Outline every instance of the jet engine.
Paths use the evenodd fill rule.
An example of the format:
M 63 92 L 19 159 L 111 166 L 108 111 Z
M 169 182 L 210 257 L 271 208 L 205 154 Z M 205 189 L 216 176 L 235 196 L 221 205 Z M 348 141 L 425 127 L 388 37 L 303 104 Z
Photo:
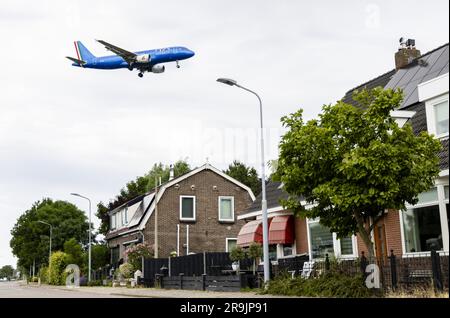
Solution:
M 161 65 L 154 65 L 153 67 L 152 65 L 151 72 L 156 73 L 163 73 L 165 70 L 165 66 Z
M 136 58 L 136 62 L 139 63 L 147 63 L 151 61 L 151 57 L 150 54 L 143 54 L 141 55 L 137 55 Z

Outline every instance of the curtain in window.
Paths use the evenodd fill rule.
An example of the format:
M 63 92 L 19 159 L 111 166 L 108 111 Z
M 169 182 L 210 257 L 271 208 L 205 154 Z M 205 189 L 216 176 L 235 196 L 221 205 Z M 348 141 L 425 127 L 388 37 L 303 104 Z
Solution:
M 231 220 L 232 218 L 232 200 L 227 198 L 228 199 L 221 199 L 220 202 L 220 219 Z
M 309 226 L 310 230 L 311 250 L 313 259 L 316 258 L 325 258 L 327 253 L 329 257 L 333 257 L 334 255 L 333 236 L 329 229 L 318 222 L 314 223 L 310 223 Z

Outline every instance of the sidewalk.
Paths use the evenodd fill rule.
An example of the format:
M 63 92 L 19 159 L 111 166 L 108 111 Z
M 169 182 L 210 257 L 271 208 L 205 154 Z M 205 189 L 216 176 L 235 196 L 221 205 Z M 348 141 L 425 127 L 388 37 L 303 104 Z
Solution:
M 179 290 L 175 289 L 171 290 L 166 289 L 146 288 L 107 287 L 90 287 L 68 288 L 64 286 L 58 286 L 30 284 L 28 285 L 24 283 L 21 287 L 48 289 L 59 290 L 63 291 L 89 293 L 98 295 L 113 296 L 138 297 L 151 298 L 285 298 L 280 296 L 266 295 L 259 295 L 254 292 L 218 292 L 208 291 L 186 290 Z

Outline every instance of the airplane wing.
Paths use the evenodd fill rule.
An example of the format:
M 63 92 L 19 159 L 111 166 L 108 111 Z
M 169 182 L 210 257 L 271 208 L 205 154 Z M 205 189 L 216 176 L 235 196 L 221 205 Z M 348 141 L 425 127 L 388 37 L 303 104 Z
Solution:
M 135 62 L 137 54 L 136 56 L 136 54 L 123 49 L 106 42 L 102 40 L 98 40 L 96 41 L 104 45 L 106 48 L 107 49 L 120 56 L 129 64 L 133 62 Z

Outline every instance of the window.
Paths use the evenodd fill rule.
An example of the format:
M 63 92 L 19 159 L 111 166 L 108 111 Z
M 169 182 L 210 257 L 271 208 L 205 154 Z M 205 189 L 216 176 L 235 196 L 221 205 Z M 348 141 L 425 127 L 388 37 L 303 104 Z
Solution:
M 180 220 L 193 221 L 195 221 L 196 214 L 195 211 L 195 196 L 180 196 Z
M 314 220 L 308 220 L 309 234 L 309 240 L 311 259 L 321 259 L 325 258 L 327 253 L 329 258 L 334 257 L 357 257 L 355 236 L 352 236 L 338 239 L 335 233 L 331 232 L 329 228 L 320 224 L 318 219 Z
M 277 259 L 277 245 L 269 245 L 269 261 L 276 261 Z
M 120 247 L 118 246 L 116 247 L 111 248 L 111 265 L 115 266 L 119 260 L 120 256 Z
M 223 196 L 219 197 L 219 221 L 224 221 L 233 222 L 234 220 L 234 197 L 226 197 Z
M 440 250 L 442 249 L 442 240 L 440 218 L 438 205 L 434 205 L 426 207 L 409 209 L 403 213 L 403 222 L 405 237 L 405 247 L 407 252 L 419 252 L 430 251 L 431 249 Z
M 283 247 L 283 255 L 284 257 L 293 255 L 293 245 L 291 244 L 285 244 L 281 247 Z
M 237 245 L 237 239 L 235 238 L 226 238 L 226 252 L 229 252 L 234 249 Z
M 434 105 L 435 123 L 436 131 L 436 135 L 439 136 L 448 134 L 449 130 L 449 109 L 448 100 L 447 100 L 445 101 L 444 101 Z
M 310 241 L 311 255 L 313 259 L 320 258 L 325 258 L 327 253 L 329 257 L 334 257 L 334 252 L 333 235 L 328 228 L 322 225 L 318 222 L 313 222 L 309 224 L 310 237 Z
M 111 230 L 114 230 L 116 227 L 116 214 L 114 214 L 110 216 L 110 224 Z
M 404 249 L 406 253 L 423 252 L 427 252 L 431 250 L 444 250 L 443 227 L 448 226 L 448 222 L 443 224 L 441 221 L 449 218 L 447 213 L 448 207 L 448 185 L 435 187 L 426 192 L 422 193 L 418 196 L 418 201 L 416 205 L 407 207 L 407 210 L 401 213 L 402 220 L 403 239 Z
M 122 224 L 125 225 L 128 223 L 128 208 L 125 208 L 122 212 Z
M 353 249 L 353 242 L 352 237 L 347 237 L 339 240 L 340 246 L 340 254 L 343 255 L 352 255 L 354 254 Z

